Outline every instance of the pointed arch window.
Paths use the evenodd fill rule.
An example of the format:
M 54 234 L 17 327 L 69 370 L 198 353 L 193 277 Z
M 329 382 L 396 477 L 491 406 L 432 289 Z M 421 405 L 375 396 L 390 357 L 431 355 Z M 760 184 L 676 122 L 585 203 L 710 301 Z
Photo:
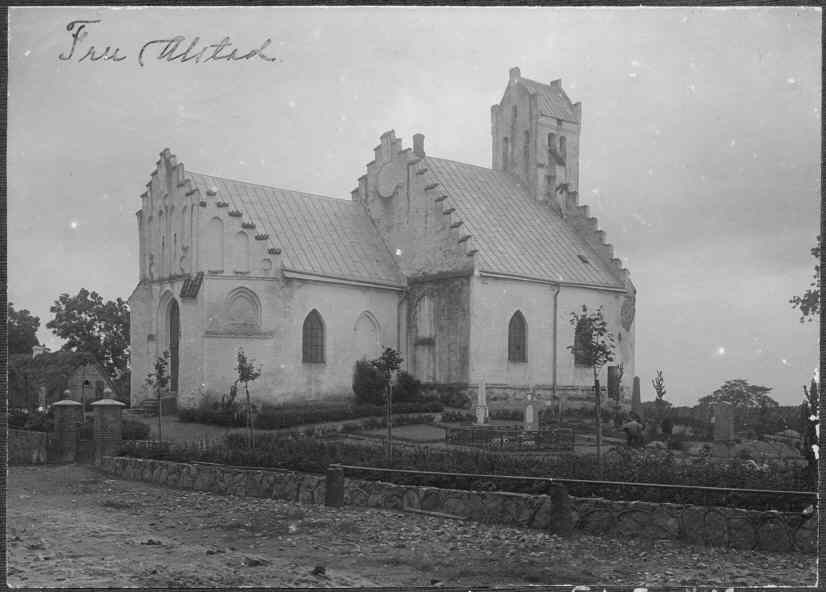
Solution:
M 508 333 L 508 360 L 512 362 L 527 362 L 526 341 L 526 335 L 527 331 L 526 320 L 520 311 L 516 311 L 510 319 Z
M 313 309 L 304 320 L 302 340 L 302 361 L 305 363 L 324 363 L 324 326 L 322 317 L 317 310 Z

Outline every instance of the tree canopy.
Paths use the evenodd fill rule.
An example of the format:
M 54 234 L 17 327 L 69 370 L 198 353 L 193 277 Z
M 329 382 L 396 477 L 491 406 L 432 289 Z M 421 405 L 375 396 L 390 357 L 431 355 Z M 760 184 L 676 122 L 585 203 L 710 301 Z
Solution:
M 749 384 L 745 379 L 735 379 L 727 381 L 718 389 L 711 394 L 700 398 L 699 405 L 710 405 L 716 403 L 726 403 L 738 407 L 750 408 L 771 407 L 779 407 L 778 403 L 768 395 L 772 388 L 763 386 Z
M 116 389 L 121 393 L 128 392 L 129 380 L 128 364 L 129 358 L 129 311 L 127 303 L 122 298 L 106 301 L 96 292 L 83 288 L 74 297 L 63 292 L 50 309 L 55 317 L 45 325 L 56 335 L 65 340 L 62 351 L 88 352 L 93 355 L 110 376 Z
M 18 311 L 14 309 L 13 303 L 9 302 L 7 314 L 8 324 L 8 354 L 32 354 L 32 347 L 39 345 L 39 341 L 36 335 L 40 325 L 40 321 L 39 317 L 32 316 L 29 310 L 23 309 Z
M 811 254 L 817 259 L 814 268 L 813 280 L 810 284 L 810 287 L 801 296 L 795 296 L 789 301 L 794 308 L 798 308 L 801 313 L 800 322 L 811 321 L 820 315 L 820 271 L 821 237 L 817 236 L 817 245 L 810 250 Z

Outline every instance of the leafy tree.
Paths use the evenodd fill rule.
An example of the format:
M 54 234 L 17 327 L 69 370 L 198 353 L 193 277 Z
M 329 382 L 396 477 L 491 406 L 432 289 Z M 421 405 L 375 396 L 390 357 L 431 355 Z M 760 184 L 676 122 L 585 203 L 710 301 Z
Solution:
M 388 431 L 386 452 L 388 462 L 390 462 L 392 457 L 392 404 L 391 381 L 393 375 L 401 366 L 403 360 L 399 355 L 397 351 L 391 348 L 386 348 L 380 357 L 370 361 L 370 365 L 378 370 L 383 383 L 385 394 L 387 427 Z
M 254 448 L 254 439 L 253 416 L 254 410 L 251 401 L 248 387 L 250 382 L 254 382 L 261 374 L 261 366 L 256 368 L 253 361 L 247 357 L 242 347 L 238 349 L 237 356 L 237 364 L 236 366 L 237 378 L 235 382 L 236 389 L 238 384 L 242 384 L 246 395 L 246 408 L 247 424 L 249 436 L 249 447 Z
M 590 312 L 586 305 L 583 305 L 580 313 L 571 313 L 570 322 L 575 328 L 574 344 L 567 347 L 573 354 L 578 365 L 589 367 L 593 370 L 594 383 L 597 461 L 601 475 L 602 467 L 601 446 L 602 442 L 601 399 L 600 386 L 598 376 L 600 368 L 614 359 L 614 335 L 609 331 L 600 306 L 596 311 Z
M 793 308 L 798 308 L 801 313 L 800 322 L 808 321 L 811 322 L 814 318 L 819 317 L 821 308 L 820 305 L 820 265 L 819 265 L 821 250 L 821 237 L 817 236 L 817 245 L 809 251 L 817 260 L 814 267 L 813 281 L 810 283 L 810 287 L 800 296 L 795 296 L 789 301 Z
M 773 388 L 756 385 L 751 385 L 744 379 L 727 380 L 722 386 L 711 394 L 700 398 L 699 405 L 709 405 L 717 403 L 726 403 L 736 407 L 751 408 L 768 408 L 779 407 L 778 403 L 767 394 Z
M 50 309 L 55 317 L 45 325 L 56 335 L 65 340 L 62 351 L 90 352 L 107 372 L 115 387 L 122 396 L 128 393 L 129 383 L 129 311 L 127 303 L 120 298 L 103 302 L 103 298 L 94 291 L 90 292 L 84 288 L 74 296 L 63 293 Z
M 155 393 L 158 403 L 158 439 L 162 442 L 162 394 L 167 390 L 170 379 L 168 372 L 168 368 L 170 357 L 169 351 L 164 351 L 162 355 L 156 358 L 153 364 L 153 370 L 147 376 L 145 382 L 150 391 Z
M 14 308 L 13 303 L 9 302 L 7 314 L 8 330 L 8 354 L 31 354 L 33 346 L 40 345 L 36 334 L 40 325 L 40 321 L 39 317 L 32 316 L 29 310 L 25 309 L 17 311 Z

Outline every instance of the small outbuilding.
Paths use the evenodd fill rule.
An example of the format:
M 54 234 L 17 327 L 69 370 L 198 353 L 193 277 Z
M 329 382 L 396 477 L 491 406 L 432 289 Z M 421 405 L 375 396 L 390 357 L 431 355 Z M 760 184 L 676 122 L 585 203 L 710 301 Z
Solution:
M 104 390 L 108 387 L 114 391 L 111 382 L 102 366 L 98 363 L 93 355 L 83 352 L 63 352 L 43 353 L 41 348 L 37 348 L 33 355 L 12 355 L 9 359 L 9 408 L 34 410 L 40 407 L 45 408 L 59 400 L 66 398 L 64 392 L 68 390 L 71 394 L 69 398 L 82 403 L 87 403 L 103 398 Z

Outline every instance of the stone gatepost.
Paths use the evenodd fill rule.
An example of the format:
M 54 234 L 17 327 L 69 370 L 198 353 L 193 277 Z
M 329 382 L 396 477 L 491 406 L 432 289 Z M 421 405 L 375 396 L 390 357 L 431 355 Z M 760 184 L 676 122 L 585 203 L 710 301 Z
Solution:
M 55 435 L 57 442 L 57 462 L 75 462 L 77 453 L 80 426 L 82 422 L 82 404 L 76 401 L 66 399 L 53 403 Z
M 103 398 L 91 404 L 94 410 L 94 431 L 95 453 L 95 463 L 99 464 L 103 456 L 111 456 L 117 454 L 120 445 L 122 433 L 122 423 L 121 414 L 125 404 L 111 398 L 111 389 L 105 389 Z

